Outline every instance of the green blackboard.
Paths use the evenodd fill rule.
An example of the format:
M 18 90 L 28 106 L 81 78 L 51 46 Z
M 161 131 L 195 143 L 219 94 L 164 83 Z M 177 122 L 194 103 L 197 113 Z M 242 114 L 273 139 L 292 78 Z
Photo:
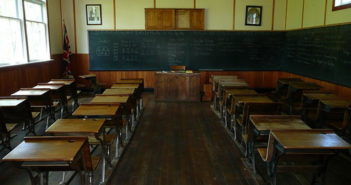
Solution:
M 309 29 L 294 31 L 290 31 L 286 33 L 286 59 L 284 60 L 282 70 L 302 75 L 347 86 L 351 86 L 351 25 L 342 25 L 340 26 L 335 26 Z
M 250 32 L 244 31 L 240 32 L 222 31 L 89 31 L 89 42 L 90 70 L 169 70 L 169 65 L 186 65 L 188 69 L 199 70 L 279 70 L 283 59 L 285 32 Z

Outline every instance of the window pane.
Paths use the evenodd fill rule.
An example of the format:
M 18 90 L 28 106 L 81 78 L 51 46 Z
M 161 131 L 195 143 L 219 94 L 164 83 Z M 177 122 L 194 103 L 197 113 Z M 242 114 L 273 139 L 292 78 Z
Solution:
M 17 14 L 17 0 L 0 0 L 0 15 L 4 16 L 17 18 L 18 17 Z
M 347 4 L 350 4 L 351 2 L 351 0 L 335 0 L 335 6 L 339 6 Z
M 23 47 L 22 37 L 20 21 L 19 20 L 3 18 L 0 17 L 0 25 L 2 25 L 0 28 L 0 64 L 17 64 L 21 62 L 25 62 L 24 48 Z
M 46 30 L 46 25 L 42 23 L 38 23 L 28 22 L 28 20 L 26 24 L 27 28 L 28 45 L 29 53 L 29 59 L 31 60 L 48 59 L 49 57 L 47 42 L 46 37 L 47 39 Z
M 25 10 L 26 20 L 36 21 L 39 22 L 43 22 L 43 13 L 41 4 L 33 3 L 25 1 Z

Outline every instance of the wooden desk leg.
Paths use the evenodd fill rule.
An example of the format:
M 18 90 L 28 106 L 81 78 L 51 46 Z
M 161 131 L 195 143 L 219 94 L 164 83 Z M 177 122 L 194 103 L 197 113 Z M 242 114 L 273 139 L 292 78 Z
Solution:
M 40 185 L 48 185 L 48 179 L 49 181 L 48 177 L 48 173 L 50 172 L 47 171 L 43 171 L 45 172 L 40 172 Z
M 117 159 L 119 156 L 119 141 L 120 143 L 119 138 L 119 134 L 117 133 L 115 144 L 115 158 Z
M 321 167 L 316 174 L 316 175 L 313 176 L 313 179 L 311 184 L 320 184 L 324 185 L 325 183 L 326 172 L 330 159 L 335 155 L 327 155 L 329 156 L 325 156 L 323 160 L 323 163 Z M 320 183 L 317 182 L 320 181 Z

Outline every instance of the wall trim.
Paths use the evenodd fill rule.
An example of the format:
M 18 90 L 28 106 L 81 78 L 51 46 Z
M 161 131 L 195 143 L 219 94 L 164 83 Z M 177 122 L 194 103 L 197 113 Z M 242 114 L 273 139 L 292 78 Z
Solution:
M 235 21 L 236 15 L 235 17 L 236 11 L 236 0 L 233 0 L 233 30 L 235 30 Z
M 287 28 L 287 24 L 288 10 L 288 1 L 290 0 L 286 0 L 286 9 L 285 14 L 286 12 L 285 17 L 285 31 Z
M 275 0 L 273 0 L 272 3 L 272 23 L 271 30 L 274 30 L 275 18 L 274 20 L 275 14 Z
M 302 5 L 302 14 L 301 27 L 302 29 L 304 26 L 304 18 L 305 4 L 305 0 L 303 0 Z
M 75 0 L 73 0 L 73 18 L 74 28 L 74 32 L 75 40 L 74 38 L 75 46 L 75 52 L 76 54 L 78 49 L 77 42 L 77 33 L 76 28 L 77 30 L 76 21 L 76 5 Z

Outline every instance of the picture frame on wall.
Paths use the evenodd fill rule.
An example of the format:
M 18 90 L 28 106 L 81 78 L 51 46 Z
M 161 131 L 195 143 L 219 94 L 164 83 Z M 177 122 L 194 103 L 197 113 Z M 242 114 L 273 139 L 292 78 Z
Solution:
M 245 25 L 250 26 L 261 26 L 262 22 L 262 6 L 254 6 L 248 5 L 250 6 L 246 6 L 246 12 L 245 21 Z
M 86 15 L 87 25 L 102 25 L 102 17 L 101 4 L 87 4 L 86 7 Z

